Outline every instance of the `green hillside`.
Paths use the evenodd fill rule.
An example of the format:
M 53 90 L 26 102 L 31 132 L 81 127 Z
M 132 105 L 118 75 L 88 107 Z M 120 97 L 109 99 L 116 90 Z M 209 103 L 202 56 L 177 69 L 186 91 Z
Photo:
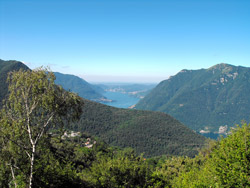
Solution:
M 115 146 L 126 147 L 132 147 L 139 153 L 143 153 L 147 156 L 156 156 L 164 154 L 175 155 L 182 155 L 193 156 L 197 153 L 197 149 L 204 144 L 205 138 L 202 136 L 197 134 L 167 114 L 159 112 L 155 112 L 134 110 L 122 109 L 112 107 L 86 100 L 83 109 L 83 113 L 79 125 L 74 128 L 75 130 L 87 132 L 101 138 L 108 143 Z
M 250 91 L 250 68 L 238 66 L 238 67 L 226 64 L 219 64 L 208 69 L 192 70 L 182 70 L 177 75 L 173 76 L 166 80 L 161 82 L 156 88 L 136 105 L 136 109 L 141 109 L 165 112 L 171 115 L 189 127 L 198 131 L 206 128 L 211 131 L 218 131 L 218 127 L 225 125 L 232 126 L 235 124 L 240 124 L 241 120 L 250 121 L 250 99 L 249 95 Z
M 5 61 L 0 59 L 0 104 L 5 97 L 8 91 L 8 84 L 7 86 L 6 81 L 8 73 L 8 72 L 21 69 L 21 68 L 27 71 L 28 67 L 22 63 L 18 61 L 11 60 L 9 61 Z
M 198 148 L 204 145 L 205 138 L 202 136 L 197 134 L 170 116 L 164 113 L 124 109 L 115 108 L 85 99 L 84 101 L 83 112 L 79 123 L 73 127 L 66 127 L 67 129 L 80 131 L 89 133 L 94 136 L 97 136 L 113 146 L 128 147 L 135 148 L 137 153 L 144 153 L 146 157 L 166 154 L 171 155 L 182 155 L 193 156 L 198 153 Z M 13 62 L 13 66 L 10 66 L 9 69 L 0 69 L 5 71 L 5 76 L 9 70 L 10 71 L 20 68 L 28 69 L 29 68 L 20 62 Z M 7 84 L 5 81 L 0 83 L 2 84 L 2 88 L 6 88 L 5 95 L 7 91 Z M 1 63 L 9 63 L 3 61 Z M 2 64 L 0 64 L 3 68 Z
M 73 75 L 68 74 L 64 74 L 57 72 L 54 73 L 56 77 L 55 83 L 62 86 L 65 90 L 69 90 L 76 93 L 80 96 L 87 99 L 95 101 L 101 101 L 99 100 L 106 98 L 98 92 L 95 88 L 97 86 L 93 86 L 87 82 L 85 80 Z

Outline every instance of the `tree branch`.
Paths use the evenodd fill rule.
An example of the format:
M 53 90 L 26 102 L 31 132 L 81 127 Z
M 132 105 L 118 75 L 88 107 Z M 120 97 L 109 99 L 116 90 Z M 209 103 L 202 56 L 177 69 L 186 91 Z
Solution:
M 25 151 L 29 158 L 31 161 L 31 155 L 26 151 Z
M 10 164 L 6 164 L 10 166 L 12 177 L 15 187 L 16 188 L 17 188 L 17 185 L 15 176 L 13 168 L 11 162 Z
M 40 134 L 39 132 L 34 143 L 36 144 L 40 138 L 41 138 L 44 133 L 45 128 L 46 128 L 54 116 L 55 114 L 55 112 L 53 112 L 48 119 L 47 122 L 46 121 L 42 128 L 40 132 Z

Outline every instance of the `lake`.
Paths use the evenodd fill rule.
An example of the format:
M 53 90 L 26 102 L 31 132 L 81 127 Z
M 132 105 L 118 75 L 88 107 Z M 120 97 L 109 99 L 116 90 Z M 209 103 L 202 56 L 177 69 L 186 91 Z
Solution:
M 108 99 L 110 99 L 114 101 L 112 102 L 106 103 L 102 103 L 104 104 L 115 107 L 122 108 L 127 108 L 131 106 L 136 104 L 140 99 L 127 94 L 126 93 L 114 92 L 113 92 L 108 91 L 102 94 Z

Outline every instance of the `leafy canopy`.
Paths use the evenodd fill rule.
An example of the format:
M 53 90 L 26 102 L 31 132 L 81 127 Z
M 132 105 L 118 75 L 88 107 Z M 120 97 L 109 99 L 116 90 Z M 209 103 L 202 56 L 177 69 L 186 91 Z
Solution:
M 39 68 L 33 71 L 24 71 L 22 70 L 11 72 L 8 77 L 9 87 L 9 94 L 7 99 L 0 114 L 0 127 L 2 143 L 1 152 L 5 162 L 2 162 L 2 165 L 6 165 L 7 169 L 9 166 L 12 176 L 12 182 L 17 188 L 18 184 L 18 177 L 21 182 L 29 183 L 29 187 L 32 187 L 32 181 L 37 157 L 44 151 L 42 147 L 44 141 L 43 139 L 46 135 L 51 127 L 61 127 L 65 124 L 68 124 L 72 121 L 76 120 L 81 116 L 83 100 L 75 94 L 66 91 L 54 84 L 55 76 L 47 69 Z

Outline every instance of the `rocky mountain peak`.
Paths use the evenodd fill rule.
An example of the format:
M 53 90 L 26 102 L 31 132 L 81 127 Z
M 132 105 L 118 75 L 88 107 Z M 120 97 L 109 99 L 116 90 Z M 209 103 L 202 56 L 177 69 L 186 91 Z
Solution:
M 232 71 L 234 66 L 229 64 L 224 63 L 220 63 L 220 64 L 215 65 L 209 68 L 208 70 L 211 71 L 216 71 L 217 70 L 222 72 L 223 73 L 227 73 L 231 71 Z

